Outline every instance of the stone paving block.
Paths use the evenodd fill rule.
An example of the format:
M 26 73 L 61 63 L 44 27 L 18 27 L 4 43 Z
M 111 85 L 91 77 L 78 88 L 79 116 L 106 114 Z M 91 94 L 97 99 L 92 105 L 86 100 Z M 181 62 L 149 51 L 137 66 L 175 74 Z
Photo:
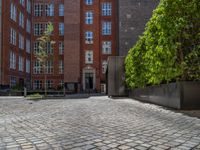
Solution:
M 141 146 L 137 146 L 133 148 L 136 148 L 134 149 L 141 150 L 148 150 L 149 148 Z
M 117 143 L 113 143 L 106 145 L 111 148 L 115 148 L 119 146 L 119 144 Z
M 122 150 L 126 150 L 132 148 L 130 146 L 124 145 L 120 145 L 122 146 L 118 146 L 118 149 Z
M 22 100 L 14 100 L 10 101 L 4 100 L 0 100 L 0 110 L 6 114 L 0 118 L 0 148 L 4 149 L 10 145 L 20 145 L 22 149 L 49 149 L 62 149 L 66 150 L 77 149 L 87 150 L 92 149 L 108 150 L 131 149 L 173 149 L 177 150 L 192 149 L 200 149 L 200 119 L 183 115 L 170 110 L 166 110 L 161 107 L 149 104 L 145 104 L 129 99 L 121 99 L 113 100 L 106 97 L 92 97 L 88 99 L 67 99 L 39 101 L 31 105 Z

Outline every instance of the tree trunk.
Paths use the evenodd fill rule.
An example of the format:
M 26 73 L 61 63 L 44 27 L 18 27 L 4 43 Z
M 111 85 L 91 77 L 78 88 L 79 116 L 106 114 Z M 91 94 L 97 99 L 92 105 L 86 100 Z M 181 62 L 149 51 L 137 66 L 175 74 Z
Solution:
M 46 83 L 47 85 L 46 80 L 47 80 L 46 71 L 46 66 L 44 64 L 43 68 L 44 72 L 44 87 L 45 93 L 44 95 L 46 98 L 47 94 L 47 87 Z

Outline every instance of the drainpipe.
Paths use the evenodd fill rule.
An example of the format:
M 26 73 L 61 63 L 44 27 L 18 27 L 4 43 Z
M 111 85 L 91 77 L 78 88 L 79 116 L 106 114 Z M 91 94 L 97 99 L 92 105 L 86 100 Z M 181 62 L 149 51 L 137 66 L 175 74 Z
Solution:
M 3 41 L 2 36 L 3 38 L 2 34 L 3 36 L 2 31 L 3 31 L 2 28 L 3 24 L 2 23 L 2 0 L 0 0 L 0 87 L 2 84 L 2 47 L 3 49 L 2 42 L 3 44 L 2 39 Z

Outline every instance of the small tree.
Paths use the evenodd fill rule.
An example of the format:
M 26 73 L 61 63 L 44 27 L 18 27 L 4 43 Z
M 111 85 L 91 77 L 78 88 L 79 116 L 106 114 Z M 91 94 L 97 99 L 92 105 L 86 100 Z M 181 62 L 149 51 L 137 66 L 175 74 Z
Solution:
M 46 82 L 47 78 L 46 71 L 46 67 L 47 61 L 49 58 L 47 51 L 47 45 L 49 42 L 51 47 L 55 42 L 51 40 L 51 35 L 53 31 L 54 30 L 53 25 L 52 23 L 48 23 L 46 30 L 44 31 L 42 36 L 37 39 L 37 40 L 39 43 L 39 51 L 36 52 L 35 55 L 36 58 L 40 65 L 41 65 L 44 76 L 44 82 L 45 96 L 47 96 L 47 89 Z

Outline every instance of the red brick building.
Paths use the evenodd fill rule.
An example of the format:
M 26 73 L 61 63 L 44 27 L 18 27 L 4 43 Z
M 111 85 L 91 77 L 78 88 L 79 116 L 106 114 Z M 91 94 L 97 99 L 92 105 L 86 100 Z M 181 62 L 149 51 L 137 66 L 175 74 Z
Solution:
M 25 86 L 30 87 L 31 85 L 31 70 L 30 66 L 31 60 L 31 22 L 32 18 L 31 13 L 31 0 L 18 0 L 20 1 L 12 0 L 7 1 L 5 0 L 0 0 L 1 10 L 1 23 L 0 27 L 1 33 L 0 58 L 0 84 L 2 88 L 21 86 L 21 87 Z
M 46 72 L 47 74 L 47 87 L 57 89 L 65 85 L 67 91 L 79 92 L 84 91 L 103 91 L 105 87 L 105 72 L 108 56 L 116 55 L 116 30 L 117 23 L 116 0 L 32 0 L 20 0 L 18 1 L 13 0 L 9 1 L 0 1 L 2 6 L 1 25 L 2 34 L 1 35 L 2 42 L 0 51 L 1 55 L 0 68 L 1 69 L 0 80 L 2 86 L 8 86 L 12 87 L 17 85 L 26 86 L 30 85 L 34 89 L 40 89 L 44 88 L 44 76 L 39 62 L 35 59 L 34 54 L 38 49 L 38 45 L 37 38 L 41 36 L 46 27 L 48 22 L 52 22 L 54 26 L 54 31 L 51 38 L 55 41 L 55 45 L 51 46 L 47 43 L 47 51 L 49 55 Z
M 33 17 L 32 22 L 33 26 L 32 35 L 32 85 L 33 89 L 40 89 L 44 88 L 44 78 L 43 71 L 41 67 L 41 64 L 35 59 L 34 55 L 39 49 L 39 43 L 37 39 L 38 38 L 42 35 L 44 30 L 46 29 L 48 22 L 50 22 L 53 24 L 54 28 L 51 38 L 56 43 L 52 46 L 49 42 L 46 47 L 49 58 L 46 65 L 47 80 L 46 83 L 47 87 L 51 89 L 54 88 L 56 89 L 59 88 L 63 85 L 64 73 L 64 40 L 64 0 L 58 0 L 54 1 L 50 0 L 34 0 L 32 6 L 33 10 L 32 12 Z
M 104 91 L 105 87 L 105 73 L 107 62 L 107 58 L 112 55 L 116 55 L 116 20 L 117 16 L 116 9 L 116 0 L 69 0 L 65 2 L 65 19 L 64 17 L 65 24 L 65 40 L 64 67 L 65 71 L 64 80 L 66 84 L 66 88 L 69 90 L 77 89 L 83 91 Z

